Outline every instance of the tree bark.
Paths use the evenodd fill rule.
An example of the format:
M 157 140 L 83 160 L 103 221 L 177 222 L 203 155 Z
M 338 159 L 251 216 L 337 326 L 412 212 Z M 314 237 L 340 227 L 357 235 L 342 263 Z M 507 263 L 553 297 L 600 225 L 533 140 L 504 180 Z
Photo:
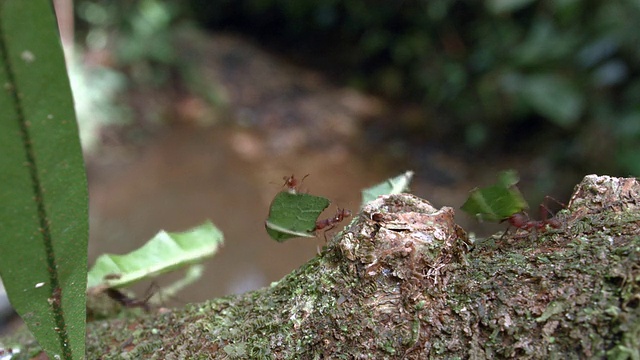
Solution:
M 640 184 L 637 180 L 589 175 L 577 186 L 567 209 L 556 215 L 563 227 L 539 232 L 511 231 L 501 239 L 499 234 L 487 239 L 472 241 L 454 221 L 452 208 L 435 209 L 426 201 L 407 194 L 384 196 L 367 205 L 347 228 L 331 240 L 321 254 L 268 288 L 136 318 L 92 322 L 88 326 L 87 359 L 131 358 L 192 359 L 420 359 L 438 358 L 489 359 L 495 358 L 546 359 L 593 358 L 640 359 Z

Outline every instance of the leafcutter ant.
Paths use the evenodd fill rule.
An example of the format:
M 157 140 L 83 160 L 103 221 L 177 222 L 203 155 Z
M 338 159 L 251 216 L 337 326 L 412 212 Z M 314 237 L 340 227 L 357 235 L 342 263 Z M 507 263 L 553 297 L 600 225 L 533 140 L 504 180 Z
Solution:
M 317 220 L 315 226 L 314 231 L 324 229 L 324 235 L 326 241 L 326 232 L 332 229 L 339 223 L 345 219 L 351 216 L 351 211 L 347 209 L 342 209 L 338 208 L 336 214 L 332 217 L 327 219 L 321 220 Z
M 144 299 L 140 299 L 132 298 L 119 290 L 112 288 L 107 288 L 105 291 L 108 296 L 113 300 L 117 302 L 124 307 L 129 308 L 134 308 L 138 307 L 143 309 L 145 312 L 149 312 L 150 308 L 149 299 L 152 297 L 153 293 L 147 295 Z
M 305 175 L 302 179 L 299 180 L 295 178 L 294 174 L 290 175 L 292 176 L 284 176 L 283 178 L 284 182 L 283 187 L 287 187 L 289 192 L 292 193 L 296 193 L 299 191 L 299 187 L 303 182 L 305 178 L 309 176 L 309 174 Z
M 551 212 L 547 206 L 544 203 L 539 206 L 541 220 L 532 220 L 526 213 L 522 212 L 516 213 L 505 219 L 510 225 L 518 229 L 522 229 L 528 232 L 532 230 L 542 233 L 548 230 L 548 228 L 552 228 L 556 229 L 562 226 L 561 222 L 557 218 L 548 216 Z M 549 196 L 545 196 L 545 200 L 552 200 L 564 208 L 566 206 L 553 198 Z M 507 233 L 508 229 L 506 230 L 502 237 Z

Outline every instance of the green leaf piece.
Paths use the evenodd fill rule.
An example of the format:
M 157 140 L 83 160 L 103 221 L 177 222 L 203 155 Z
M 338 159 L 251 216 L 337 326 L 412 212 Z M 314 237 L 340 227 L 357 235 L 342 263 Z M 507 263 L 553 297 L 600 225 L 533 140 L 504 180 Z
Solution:
M 265 227 L 267 232 L 271 238 L 279 242 L 283 242 L 289 239 L 299 237 L 314 237 L 316 222 L 320 214 L 329 206 L 330 202 L 327 198 L 307 194 L 293 193 L 284 191 L 277 194 L 271 204 L 268 218 L 265 223 Z
M 380 183 L 362 191 L 362 202 L 361 206 L 363 207 L 371 201 L 382 195 L 399 194 L 408 191 L 409 185 L 413 177 L 414 173 L 413 171 L 406 171 L 406 172 L 393 178 L 390 178 Z
M 500 172 L 499 176 L 498 185 L 506 188 L 510 188 L 514 186 L 519 182 L 519 178 L 518 173 L 514 170 L 508 170 Z
M 163 290 L 155 295 L 165 298 L 170 298 L 175 296 L 183 289 L 187 286 L 194 283 L 199 280 L 204 272 L 204 266 L 201 264 L 196 264 L 189 267 L 182 278 L 177 280 L 171 284 L 165 286 L 160 290 Z
M 162 231 L 157 234 L 143 246 L 125 255 L 104 254 L 100 256 L 88 274 L 88 281 L 87 285 L 89 289 L 98 287 L 121 288 L 141 280 L 159 275 L 192 264 L 200 262 L 204 259 L 215 254 L 223 242 L 223 233 L 209 221 L 199 226 L 183 232 L 173 233 Z
M 501 221 L 516 213 L 520 212 L 528 208 L 528 205 L 515 185 L 518 180 L 516 171 L 505 171 L 500 174 L 498 184 L 483 188 L 477 188 L 471 191 L 468 200 L 462 205 L 461 209 L 481 221 Z
M 86 266 L 88 231 L 88 208 L 86 178 L 74 112 L 73 100 L 68 80 L 55 17 L 50 0 L 1 0 L 0 5 L 0 205 L 0 273 L 12 305 L 50 359 L 81 359 L 85 357 L 86 285 Z

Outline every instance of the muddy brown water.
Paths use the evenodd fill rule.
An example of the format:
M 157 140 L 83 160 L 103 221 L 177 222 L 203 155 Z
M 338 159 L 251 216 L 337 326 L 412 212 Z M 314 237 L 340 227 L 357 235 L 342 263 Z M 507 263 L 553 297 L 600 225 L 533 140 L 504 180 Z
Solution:
M 393 123 L 397 116 L 392 107 L 383 100 L 325 81 L 321 74 L 289 63 L 238 37 L 220 34 L 199 40 L 197 49 L 185 49 L 186 55 L 196 53 L 202 60 L 202 77 L 220 84 L 225 103 L 224 111 L 217 113 L 214 125 L 200 126 L 192 122 L 174 122 L 136 146 L 106 146 L 96 155 L 87 156 L 90 199 L 90 231 L 89 264 L 93 264 L 98 255 L 106 252 L 122 254 L 138 248 L 160 230 L 181 231 L 210 220 L 224 232 L 225 244 L 218 254 L 204 262 L 206 269 L 201 279 L 183 290 L 174 300 L 165 299 L 166 305 L 175 306 L 268 286 L 312 258 L 325 243 L 323 235 L 313 239 L 293 239 L 282 244 L 271 240 L 263 229 L 270 202 L 276 193 L 282 190 L 283 176 L 294 174 L 299 177 L 309 174 L 302 186 L 302 190 L 329 198 L 333 202 L 324 215 L 330 217 L 338 206 L 357 212 L 360 202 L 360 190 L 409 169 L 418 170 L 411 191 L 438 206 L 456 207 L 456 219 L 464 228 L 486 235 L 505 228 L 504 225 L 479 224 L 458 210 L 473 187 L 493 183 L 498 171 L 510 168 L 519 169 L 524 179 L 521 189 L 526 193 L 534 190 L 541 174 L 552 170 L 535 154 L 522 154 L 471 160 L 450 155 L 436 147 L 366 141 L 364 134 L 370 124 Z M 179 278 L 178 273 L 155 280 L 161 286 Z M 148 283 L 134 287 L 139 296 L 149 287 Z M 580 177 L 565 177 L 565 184 L 578 183 Z M 567 194 L 571 189 L 564 185 L 559 193 Z
M 316 255 L 325 242 L 323 235 L 310 239 L 293 239 L 281 244 L 271 240 L 265 232 L 264 224 L 273 195 L 282 190 L 283 176 L 293 174 L 300 176 L 309 174 L 302 186 L 303 190 L 329 198 L 333 203 L 324 214 L 329 217 L 339 205 L 357 212 L 360 202 L 360 190 L 398 173 L 401 169 L 378 167 L 375 159 L 363 157 L 361 152 L 336 149 L 329 153 L 317 149 L 265 157 L 265 140 L 261 133 L 234 128 L 179 126 L 166 130 L 136 152 L 110 161 L 95 161 L 89 170 L 91 233 L 89 253 L 90 263 L 102 252 L 125 253 L 138 247 L 160 230 L 183 231 L 210 218 L 225 234 L 225 245 L 215 257 L 205 261 L 206 269 L 202 279 L 182 291 L 174 305 L 257 289 L 278 280 Z M 454 184 L 440 185 L 427 182 L 418 174 L 412 187 L 414 193 L 440 206 L 446 205 L 455 207 L 457 220 L 463 227 L 487 234 L 506 227 L 502 225 L 480 225 L 458 209 L 473 186 L 492 181 L 500 166 L 485 166 L 482 172 L 458 159 L 440 159 L 442 171 L 449 171 L 459 179 Z M 158 281 L 161 286 L 175 279 L 175 275 Z M 137 293 L 144 292 L 148 284 L 136 287 Z M 502 166 L 516 165 L 503 160 Z
M 535 189 L 536 179 L 550 168 L 535 154 L 510 155 L 478 161 L 452 156 L 434 146 L 409 147 L 397 154 L 397 144 L 365 142 L 365 129 L 371 124 L 393 124 L 397 119 L 397 112 L 383 100 L 327 81 L 317 72 L 294 65 L 241 38 L 224 34 L 216 34 L 181 44 L 183 53 L 201 59 L 202 75 L 206 80 L 218 83 L 226 105 L 215 126 L 197 126 L 192 123 L 169 126 L 134 151 L 107 148 L 102 157 L 93 159 L 89 164 L 91 231 L 89 255 L 91 263 L 102 252 L 125 253 L 138 247 L 160 230 L 181 231 L 211 219 L 225 234 L 225 245 L 215 257 L 206 261 L 206 271 L 201 280 L 180 292 L 178 303 L 198 301 L 259 288 L 278 280 L 316 255 L 325 242 L 323 235 L 313 239 L 294 239 L 281 244 L 271 240 L 263 228 L 271 200 L 282 188 L 282 177 L 294 174 L 300 177 L 309 174 L 302 187 L 306 191 L 329 198 L 333 203 L 324 214 L 329 217 L 338 206 L 357 211 L 360 203 L 360 190 L 409 169 L 418 170 L 412 188 L 413 192 L 439 206 L 455 206 L 459 225 L 484 235 L 503 229 L 504 225 L 480 225 L 458 210 L 472 188 L 493 182 L 498 171 L 509 168 L 519 169 L 523 176 L 523 193 Z M 143 292 L 145 285 L 136 289 Z
M 359 205 L 359 189 L 371 185 L 372 179 L 382 179 L 381 175 L 371 172 L 362 160 L 346 154 L 331 156 L 321 152 L 311 152 L 266 159 L 247 159 L 237 153 L 238 143 L 259 135 L 231 129 L 181 127 L 172 129 L 154 139 L 137 154 L 130 156 L 126 160 L 92 166 L 89 176 L 90 190 L 91 237 L 89 255 L 92 260 L 102 252 L 123 253 L 135 249 L 161 229 L 169 231 L 181 231 L 211 219 L 225 234 L 225 245 L 213 259 L 206 261 L 206 272 L 198 284 L 189 287 L 179 298 L 184 301 L 197 301 L 228 294 L 242 292 L 264 286 L 280 278 L 313 257 L 325 242 L 323 235 L 314 239 L 295 239 L 282 244 L 269 239 L 264 229 L 264 224 L 273 195 L 282 190 L 282 176 L 290 174 L 309 175 L 301 187 L 315 194 L 326 196 L 334 202 L 326 213 L 335 212 L 335 206 L 357 209 Z

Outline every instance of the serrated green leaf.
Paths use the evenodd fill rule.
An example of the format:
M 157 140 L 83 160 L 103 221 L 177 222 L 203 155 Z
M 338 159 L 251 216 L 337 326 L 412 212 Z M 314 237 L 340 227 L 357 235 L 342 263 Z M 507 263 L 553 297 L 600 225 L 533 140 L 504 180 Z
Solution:
M 223 242 L 223 233 L 209 221 L 199 226 L 183 232 L 172 233 L 161 231 L 141 247 L 125 255 L 104 254 L 100 256 L 88 274 L 87 288 L 92 288 L 100 286 L 112 288 L 121 288 L 146 278 L 150 278 L 188 265 L 200 262 L 204 259 L 214 255 Z
M 49 0 L 1 0 L 0 5 L 0 205 L 0 255 L 0 271 L 11 303 L 50 358 L 81 359 L 85 354 L 85 318 L 86 263 L 88 232 L 88 205 L 85 172 L 73 107 L 73 101 L 68 80 L 55 17 Z
M 517 172 L 513 171 L 505 171 L 500 174 L 498 184 L 483 188 L 477 188 L 471 191 L 468 200 L 462 205 L 461 209 L 481 221 L 502 221 L 514 214 L 524 210 L 529 207 L 520 192 L 515 186 L 518 180 Z
M 414 171 L 406 171 L 406 172 L 393 178 L 390 178 L 378 184 L 363 190 L 362 193 L 362 202 L 361 206 L 363 207 L 371 201 L 382 195 L 398 194 L 407 191 L 410 183 L 414 174 Z
M 265 223 L 266 230 L 270 237 L 279 242 L 298 237 L 314 237 L 316 222 L 320 214 L 329 206 L 330 202 L 327 198 L 307 194 L 293 193 L 284 191 L 277 194 L 271 204 L 268 218 Z

